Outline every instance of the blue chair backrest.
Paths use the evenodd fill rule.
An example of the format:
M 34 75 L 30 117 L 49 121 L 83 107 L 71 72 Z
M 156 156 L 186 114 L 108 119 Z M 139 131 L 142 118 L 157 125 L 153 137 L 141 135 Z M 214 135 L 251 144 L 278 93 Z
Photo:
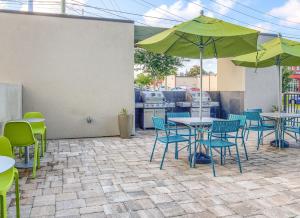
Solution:
M 261 121 L 260 112 L 258 112 L 252 111 L 254 112 L 249 111 L 245 111 L 244 114 L 246 116 L 246 120 L 253 121 L 261 122 L 259 121 Z
M 237 132 L 239 130 L 240 126 L 240 121 L 238 120 L 226 120 L 224 121 L 213 121 L 211 129 L 212 134 L 213 133 L 228 133 Z
M 228 120 L 239 120 L 240 122 L 240 126 L 243 127 L 246 125 L 246 116 L 244 115 L 230 114 L 229 115 Z
M 165 123 L 165 119 L 164 119 L 160 117 L 152 117 L 153 123 L 153 127 L 154 125 L 155 130 L 166 130 Z
M 260 108 L 255 108 L 251 109 L 248 109 L 245 111 L 250 112 L 257 112 L 262 113 L 262 109 Z
M 167 114 L 167 118 L 180 118 L 184 117 L 182 118 L 191 117 L 189 112 L 168 112 Z

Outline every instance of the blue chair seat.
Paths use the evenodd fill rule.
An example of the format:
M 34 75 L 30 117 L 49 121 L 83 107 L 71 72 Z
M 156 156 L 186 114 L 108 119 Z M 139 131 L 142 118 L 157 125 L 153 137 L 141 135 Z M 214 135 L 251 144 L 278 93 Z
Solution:
M 274 129 L 275 127 L 275 125 L 271 123 L 263 123 L 263 126 L 267 128 Z
M 211 141 L 209 140 L 200 140 L 200 143 L 203 144 L 204 144 L 211 147 L 226 147 L 235 146 L 236 144 L 232 142 L 219 139 L 212 139 Z
M 269 127 L 264 125 L 262 126 L 251 126 L 246 128 L 246 130 L 259 131 L 263 131 L 274 130 L 274 125 L 273 127 Z
M 170 143 L 183 142 L 187 142 L 190 140 L 180 135 L 171 135 L 167 137 L 166 136 L 164 137 L 159 137 L 158 140 L 159 141 L 163 143 Z
M 285 128 L 285 132 L 286 131 L 297 133 L 299 133 L 300 135 L 300 127 L 288 126 Z

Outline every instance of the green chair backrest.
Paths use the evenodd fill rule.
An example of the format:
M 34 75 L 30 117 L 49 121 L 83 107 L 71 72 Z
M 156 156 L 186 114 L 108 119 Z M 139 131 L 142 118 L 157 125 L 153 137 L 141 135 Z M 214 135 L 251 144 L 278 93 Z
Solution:
M 0 155 L 2 156 L 13 157 L 12 150 L 12 148 L 10 142 L 6 137 L 2 136 L 0 136 Z
M 39 112 L 29 112 L 25 113 L 23 117 L 24 119 L 37 118 L 45 118 L 43 114 Z M 31 125 L 33 129 L 38 128 L 38 129 L 43 128 L 45 128 L 46 124 L 45 126 L 45 122 L 36 122 L 29 124 Z
M 23 146 L 27 146 L 31 145 L 35 143 L 35 139 L 33 134 L 32 129 L 29 123 L 25 121 L 9 121 L 11 122 L 7 122 L 4 127 L 4 131 L 3 135 L 8 138 L 12 146 L 18 146 L 22 147 Z

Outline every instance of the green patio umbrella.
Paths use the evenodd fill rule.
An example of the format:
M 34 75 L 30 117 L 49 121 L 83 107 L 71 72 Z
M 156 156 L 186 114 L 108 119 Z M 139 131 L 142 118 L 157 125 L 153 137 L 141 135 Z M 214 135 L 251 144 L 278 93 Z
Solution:
M 202 119 L 202 58 L 211 58 L 215 57 L 217 58 L 232 57 L 253 52 L 257 50 L 257 40 L 259 32 L 251 29 L 233 24 L 217 19 L 204 16 L 202 11 L 201 16 L 200 16 L 188 21 L 182 23 L 137 43 L 137 46 L 148 50 L 152 52 L 187 58 L 200 58 L 200 103 L 200 116 Z
M 282 78 L 280 66 L 300 66 L 300 42 L 298 42 L 286 39 L 280 36 L 277 38 L 275 38 L 261 45 L 258 52 L 255 52 L 240 56 L 234 58 L 232 61 L 235 65 L 247 67 L 257 68 L 261 68 L 268 67 L 276 65 L 278 68 L 279 82 L 278 105 L 278 110 L 280 113 L 282 102 L 281 104 L 282 98 Z

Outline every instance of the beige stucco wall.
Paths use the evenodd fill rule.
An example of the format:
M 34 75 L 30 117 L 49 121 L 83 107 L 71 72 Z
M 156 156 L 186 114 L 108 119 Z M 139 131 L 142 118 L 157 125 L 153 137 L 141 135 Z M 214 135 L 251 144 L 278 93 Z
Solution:
M 53 138 L 69 138 L 119 135 L 117 125 L 117 113 L 124 107 L 134 113 L 133 72 L 134 24 L 130 23 L 82 19 L 43 16 L 7 13 L 0 13 L 0 40 L 1 44 L 0 55 L 0 81 L 4 82 L 19 83 L 23 84 L 23 112 L 32 111 L 40 111 L 45 115 L 48 128 L 48 137 Z M 86 121 L 88 115 L 94 120 L 90 125 Z
M 218 91 L 227 92 L 244 92 L 244 109 L 251 108 L 261 108 L 265 111 L 272 111 L 272 105 L 277 105 L 278 85 L 278 75 L 276 67 L 263 68 L 255 70 L 254 68 L 247 68 L 235 66 L 229 59 L 218 59 Z
M 199 87 L 200 81 L 199 83 L 199 78 L 195 77 L 189 77 L 179 76 L 175 77 L 174 75 L 167 77 L 167 83 L 169 88 L 180 87 L 184 86 L 185 87 Z M 210 79 L 208 75 L 203 75 L 203 80 L 202 82 L 204 91 L 216 91 L 217 89 L 217 75 L 212 75 L 211 74 Z
M 218 91 L 245 91 L 245 68 L 236 66 L 228 59 L 223 58 L 222 60 L 221 58 L 217 60 L 217 75 L 218 75 L 217 79 Z

